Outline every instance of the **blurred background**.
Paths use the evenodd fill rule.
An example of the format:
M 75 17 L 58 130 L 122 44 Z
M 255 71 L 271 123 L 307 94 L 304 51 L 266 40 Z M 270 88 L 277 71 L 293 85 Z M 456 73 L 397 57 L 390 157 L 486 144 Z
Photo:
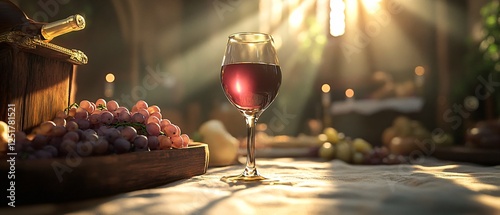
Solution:
M 226 99 L 220 86 L 220 68 L 228 34 L 241 31 L 262 31 L 273 35 L 283 73 L 283 81 L 278 97 L 258 121 L 266 124 L 268 132 L 273 135 L 317 134 L 319 128 L 332 126 L 350 136 L 365 138 L 375 145 L 382 145 L 381 134 L 399 115 L 418 120 L 429 132 L 439 128 L 453 135 L 456 143 L 462 143 L 465 130 L 478 120 L 497 118 L 500 108 L 498 91 L 499 81 L 498 47 L 500 31 L 498 23 L 498 1 L 476 0 L 256 0 L 252 1 L 234 0 L 105 0 L 99 1 L 77 0 L 13 0 L 30 18 L 42 22 L 51 22 L 76 14 L 84 16 L 88 25 L 84 30 L 57 37 L 52 43 L 84 52 L 89 58 L 89 64 L 77 67 L 75 100 L 114 99 L 129 108 L 141 99 L 161 107 L 164 116 L 182 128 L 184 133 L 195 132 L 202 123 L 210 119 L 220 119 L 233 136 L 243 137 L 246 131 L 243 119 L 237 111 Z

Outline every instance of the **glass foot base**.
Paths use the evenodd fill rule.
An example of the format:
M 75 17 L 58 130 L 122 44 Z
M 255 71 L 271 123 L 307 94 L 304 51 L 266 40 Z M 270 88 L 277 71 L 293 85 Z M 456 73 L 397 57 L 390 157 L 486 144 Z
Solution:
M 247 184 L 268 185 L 293 185 L 296 183 L 282 181 L 278 179 L 268 178 L 265 177 L 260 175 L 250 176 L 246 176 L 242 174 L 238 175 L 228 176 L 223 176 L 220 180 L 227 183 L 234 184 Z
M 239 175 L 225 176 L 221 178 L 221 181 L 228 182 L 254 182 L 267 180 L 269 179 L 260 175 L 250 176 L 246 176 L 242 174 Z

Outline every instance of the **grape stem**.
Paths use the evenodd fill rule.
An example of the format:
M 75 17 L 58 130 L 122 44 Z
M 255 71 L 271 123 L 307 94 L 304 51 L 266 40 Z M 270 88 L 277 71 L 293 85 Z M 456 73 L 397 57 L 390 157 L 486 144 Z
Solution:
M 102 111 L 103 110 L 107 109 L 108 108 L 104 105 L 101 104 L 97 105 L 96 109 L 97 107 L 97 109 Z
M 72 103 L 74 104 L 70 104 L 66 109 L 65 107 L 64 111 L 67 115 L 68 114 L 69 110 L 74 107 L 78 108 L 80 106 L 76 103 Z

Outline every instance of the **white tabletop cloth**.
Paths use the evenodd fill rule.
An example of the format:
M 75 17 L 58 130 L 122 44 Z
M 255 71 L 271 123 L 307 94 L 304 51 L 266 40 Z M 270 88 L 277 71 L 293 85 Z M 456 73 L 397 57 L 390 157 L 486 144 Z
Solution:
M 61 213 L 76 214 L 250 214 L 400 214 L 500 214 L 500 166 L 488 167 L 439 161 L 431 158 L 425 158 L 411 164 L 386 166 L 382 165 L 374 166 L 350 165 L 338 160 L 328 161 L 305 159 L 277 158 L 279 159 L 257 159 L 257 165 L 262 175 L 279 179 L 283 182 L 290 182 L 294 185 L 228 184 L 219 180 L 224 175 L 240 173 L 244 166 L 238 165 L 224 167 L 210 168 L 206 174 L 174 182 L 160 187 L 121 194 L 109 197 L 56 205 L 48 204 L 19 207 L 12 210 L 0 209 L 0 214 L 57 214 Z
M 382 110 L 392 110 L 397 111 L 401 113 L 413 113 L 421 111 L 424 104 L 423 98 L 413 97 L 408 97 L 406 98 L 391 98 L 379 100 L 372 99 L 368 99 L 352 100 L 354 99 L 333 102 L 331 108 L 331 114 L 336 115 L 346 114 L 352 112 L 366 115 L 370 115 Z

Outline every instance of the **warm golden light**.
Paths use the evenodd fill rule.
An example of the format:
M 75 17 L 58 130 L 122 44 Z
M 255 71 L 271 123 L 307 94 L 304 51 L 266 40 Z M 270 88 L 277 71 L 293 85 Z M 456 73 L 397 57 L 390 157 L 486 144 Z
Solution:
M 325 142 L 323 145 L 324 148 L 328 149 L 333 147 L 331 143 L 329 142 Z
M 107 73 L 105 77 L 106 82 L 104 87 L 104 95 L 109 98 L 110 97 L 112 97 L 114 93 L 114 85 L 115 77 L 113 73 Z
M 293 11 L 291 15 L 290 14 L 289 22 L 290 26 L 296 29 L 300 27 L 304 18 L 304 16 L 301 10 L 297 9 L 298 10 Z
M 109 83 L 111 83 L 115 81 L 115 77 L 114 74 L 110 73 L 108 73 L 105 77 L 106 81 Z
M 346 17 L 350 17 L 347 19 L 346 20 L 346 26 L 356 26 L 358 22 L 359 10 L 358 11 L 359 5 L 359 4 L 358 0 L 345 0 L 345 7 L 346 7 L 345 11 Z
M 328 0 L 317 0 L 316 3 L 316 23 L 320 26 L 322 26 L 321 31 L 325 33 L 327 32 L 325 27 L 323 26 L 327 26 L 327 22 L 329 21 L 329 10 L 326 9 L 329 8 L 330 1 Z
M 349 88 L 349 90 L 348 88 L 345 92 L 346 97 L 350 98 L 354 97 L 354 90 Z
M 270 32 L 271 30 L 271 22 L 268 21 L 274 18 L 271 18 L 271 14 L 272 6 L 273 5 L 269 4 L 273 2 L 271 2 L 264 0 L 260 0 L 259 5 L 259 28 L 261 32 Z
M 447 180 L 456 185 L 461 186 L 469 190 L 477 192 L 498 192 L 500 189 L 496 186 L 486 183 L 478 179 L 472 174 L 468 173 L 456 172 L 450 172 L 450 170 L 457 169 L 461 167 L 457 165 L 444 165 L 442 166 L 435 166 L 431 167 L 423 166 L 418 166 L 416 170 L 413 171 L 416 173 L 423 173 L 435 176 L 434 177 Z
M 425 73 L 425 68 L 421 66 L 417 66 L 415 69 L 415 74 L 418 76 L 423 76 Z
M 321 88 L 322 92 L 326 93 L 330 92 L 330 88 L 331 89 L 329 84 L 323 84 Z
M 343 0 L 330 0 L 330 34 L 335 37 L 343 35 L 345 32 L 345 25 L 346 27 L 345 20 L 345 4 Z
M 282 37 L 279 35 L 273 35 L 273 38 L 275 49 L 280 49 L 282 45 Z
M 295 30 L 299 28 L 301 24 L 304 17 L 303 13 L 300 6 L 300 1 L 298 0 L 292 0 L 288 1 L 288 7 L 290 15 L 289 14 L 289 19 L 288 21 L 291 28 Z
M 368 13 L 372 14 L 376 12 L 380 9 L 380 6 L 381 0 L 362 0 L 362 2 L 365 8 Z
M 318 137 L 318 139 L 323 142 L 326 142 L 328 139 L 327 135 L 322 133 L 323 134 L 319 134 Z
M 276 25 L 280 24 L 282 16 L 283 4 L 284 3 L 280 0 L 272 0 L 271 3 L 271 23 L 272 25 Z

